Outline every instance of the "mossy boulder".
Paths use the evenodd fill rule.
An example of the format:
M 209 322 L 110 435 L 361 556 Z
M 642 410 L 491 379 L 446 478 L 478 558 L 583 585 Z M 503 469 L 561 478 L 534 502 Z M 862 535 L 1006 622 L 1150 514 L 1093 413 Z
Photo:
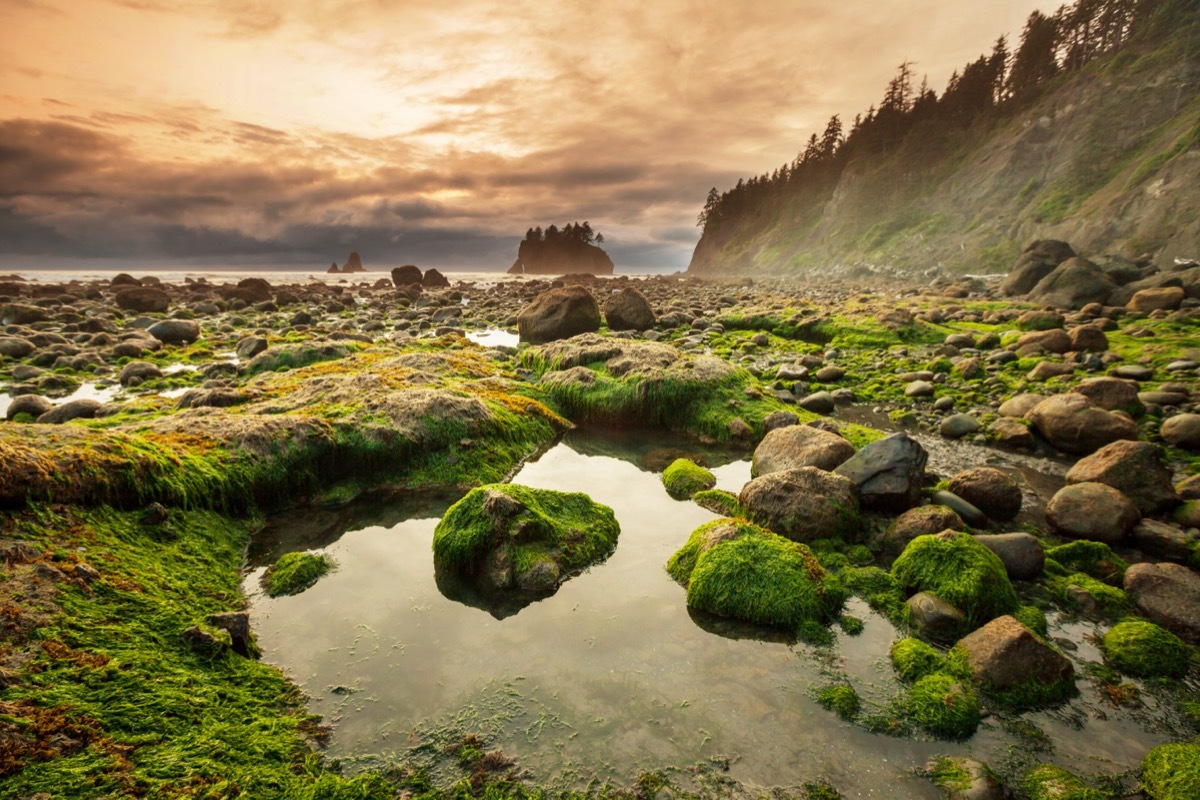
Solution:
M 1066 544 L 1050 548 L 1046 552 L 1046 557 L 1061 568 L 1063 574 L 1083 573 L 1113 586 L 1120 586 L 1129 563 L 1114 553 L 1108 545 L 1102 542 L 1086 540 L 1077 540 Z
M 476 488 L 449 508 L 435 529 L 433 540 L 435 569 L 476 579 L 487 589 L 542 594 L 553 593 L 568 576 L 606 558 L 614 550 L 620 529 L 612 509 L 592 501 L 587 495 L 532 488 L 513 484 L 493 484 Z
M 891 574 L 906 593 L 929 592 L 963 612 L 968 625 L 973 628 L 998 616 L 1015 612 L 1020 604 L 1001 559 L 967 533 L 947 530 L 938 534 L 916 537 L 892 565 Z
M 712 489 L 716 483 L 716 478 L 710 471 L 685 458 L 680 458 L 671 463 L 664 472 L 662 477 L 663 483 L 669 494 L 677 498 L 690 498 L 700 491 Z
M 818 692 L 817 699 L 822 706 L 835 712 L 839 717 L 849 720 L 854 719 L 859 713 L 861 709 L 861 701 L 853 686 L 842 684 L 823 688 Z
M 1057 703 L 1075 694 L 1074 671 L 1071 662 L 1039 636 L 1012 616 L 1004 615 L 993 620 L 960 640 L 950 652 L 951 669 L 955 674 L 968 675 L 988 694 L 1005 705 L 1016 708 L 1033 708 Z
M 718 489 L 699 490 L 692 496 L 692 500 L 698 505 L 719 515 L 729 517 L 742 516 L 742 512 L 738 504 L 737 496 L 729 492 Z
M 1058 766 L 1043 764 L 1035 767 L 1027 773 L 1023 782 L 1025 790 L 1031 800 L 1106 800 L 1106 794 L 1087 786 L 1082 780 L 1070 772 Z
M 974 733 L 981 719 L 980 705 L 978 697 L 970 685 L 948 674 L 936 673 L 919 679 L 910 689 L 903 702 L 908 715 L 916 724 L 937 736 L 950 739 L 966 739 Z
M 1123 590 L 1109 585 L 1084 573 L 1075 573 L 1068 576 L 1053 578 L 1046 584 L 1055 598 L 1067 608 L 1089 614 L 1097 613 L 1109 617 L 1120 617 L 1132 611 L 1132 606 Z
M 808 547 L 784 538 L 746 521 L 723 519 L 708 523 L 695 530 L 684 546 L 671 557 L 666 568 L 673 578 L 687 587 L 687 604 L 691 608 L 760 625 L 799 632 L 830 623 L 840 612 L 847 593 L 838 579 L 825 571 Z
M 1102 646 L 1106 659 L 1121 672 L 1138 677 L 1183 677 L 1189 670 L 1194 654 L 1193 649 L 1181 639 L 1169 631 L 1149 621 L 1137 619 L 1129 619 L 1118 623 L 1104 635 Z
M 1142 767 L 1141 788 L 1151 800 L 1192 800 L 1200 796 L 1200 737 L 1188 742 L 1182 742 L 1161 745 L 1152 749 L 1143 760 Z
M 263 575 L 263 585 L 268 596 L 273 597 L 298 594 L 310 587 L 333 568 L 333 561 L 327 555 L 304 552 L 290 552 L 281 556 Z

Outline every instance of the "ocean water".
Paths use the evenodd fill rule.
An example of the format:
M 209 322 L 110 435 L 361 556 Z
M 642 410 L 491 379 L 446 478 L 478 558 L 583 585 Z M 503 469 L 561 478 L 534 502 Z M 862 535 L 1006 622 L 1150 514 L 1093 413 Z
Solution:
M 176 267 L 162 268 L 118 269 L 30 269 L 0 270 L 0 281 L 14 276 L 33 284 L 80 283 L 109 280 L 121 271 L 136 277 L 153 276 L 167 284 L 182 284 L 188 279 L 195 281 L 203 279 L 211 283 L 235 283 L 246 278 L 263 278 L 273 285 L 300 284 L 317 282 L 334 285 L 372 285 L 381 279 L 390 281 L 390 270 L 376 270 L 348 275 L 326 273 L 322 270 L 267 270 L 256 268 L 202 269 L 183 269 Z M 439 269 L 452 282 L 464 281 L 483 284 L 553 278 L 547 275 L 525 276 L 508 274 L 502 271 L 463 271 Z M 644 278 L 667 273 L 633 272 L 618 272 L 616 277 Z

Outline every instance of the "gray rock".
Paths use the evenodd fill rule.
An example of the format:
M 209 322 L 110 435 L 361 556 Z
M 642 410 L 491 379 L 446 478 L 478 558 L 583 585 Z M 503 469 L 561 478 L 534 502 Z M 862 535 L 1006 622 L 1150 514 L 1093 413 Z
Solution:
M 788 411 L 775 411 L 765 417 L 762 424 L 765 432 L 769 432 L 776 429 L 799 424 L 799 418 L 795 413 Z
M 840 380 L 845 376 L 845 372 L 842 368 L 834 366 L 826 366 L 818 370 L 814 377 L 817 382 L 822 383 L 832 383 Z
M 1065 242 L 1054 240 L 1039 240 L 1033 242 L 1025 248 L 1016 264 L 1001 283 L 1001 292 L 1008 296 L 1026 295 L 1044 278 L 1050 274 L 1061 263 L 1075 256 L 1073 249 Z
M 1013 580 L 1030 581 L 1040 578 L 1044 570 L 1044 549 L 1040 541 L 1032 534 L 1020 532 L 999 534 L 981 534 L 973 537 L 998 556 L 1003 563 L 1009 578 Z
M 962 629 L 965 623 L 965 615 L 958 609 L 929 592 L 920 592 L 909 598 L 906 604 L 911 622 L 921 633 L 932 639 L 940 641 L 951 641 Z
M 9 358 L 23 358 L 31 354 L 36 350 L 36 346 L 31 342 L 26 339 L 18 337 L 0 337 L 0 355 Z
M 916 398 L 932 397 L 935 392 L 935 388 L 933 384 L 927 381 L 921 380 L 914 380 L 906 385 L 904 391 L 905 397 Z
M 1047 398 L 1043 395 L 1032 393 L 1021 393 L 1007 400 L 1000 405 L 998 412 L 1001 417 L 1018 418 L 1025 418 L 1032 409 Z
M 1029 293 L 1029 301 L 1037 304 L 1077 310 L 1090 303 L 1105 303 L 1117 286 L 1105 273 L 1088 260 L 1077 257 L 1063 262 L 1039 282 Z
M 200 328 L 197 322 L 190 320 L 170 319 L 158 322 L 150 326 L 148 333 L 156 339 L 166 344 L 182 344 L 196 341 L 200 335 Z
M 754 477 L 801 467 L 815 467 L 827 471 L 832 470 L 855 454 L 854 446 L 839 435 L 807 425 L 793 425 L 770 431 L 759 444 L 753 453 L 751 473 Z
M 949 491 L 971 504 L 992 519 L 1000 521 L 1009 521 L 1015 518 L 1021 510 L 1022 498 L 1020 488 L 1014 480 L 1002 471 L 988 467 L 980 467 L 964 471 L 954 476 L 950 481 L 948 487 Z
M 600 310 L 595 300 L 585 287 L 574 285 L 543 292 L 528 306 L 523 309 L 518 316 L 517 323 L 521 341 L 537 344 L 571 337 L 581 333 L 596 331 L 600 328 Z
M 38 417 L 37 422 L 44 424 L 60 424 L 76 419 L 90 419 L 95 417 L 102 404 L 92 399 L 77 399 L 55 407 Z
M 206 621 L 213 626 L 226 631 L 230 634 L 232 645 L 232 651 L 244 657 L 251 657 L 257 655 L 258 650 L 251 632 L 249 620 L 249 613 L 245 611 L 236 611 L 209 615 Z
M 1142 614 L 1154 622 L 1163 626 L 1195 645 L 1200 645 L 1200 575 L 1181 565 L 1168 563 L 1140 563 L 1132 566 L 1126 571 L 1124 579 L 1124 590 Z
M 121 309 L 134 311 L 140 313 L 162 313 L 168 310 L 170 303 L 170 297 L 167 292 L 160 289 L 149 287 L 133 287 L 118 291 L 114 297 L 116 303 Z
M 654 327 L 656 323 L 655 316 L 649 302 L 643 293 L 632 287 L 626 287 L 608 298 L 605 303 L 604 312 L 607 324 L 610 330 L 646 330 Z
M 958 439 L 970 434 L 978 432 L 981 426 L 973 417 L 967 414 L 959 413 L 946 418 L 939 424 L 939 432 L 943 437 L 951 439 Z
M 902 511 L 920 503 L 921 487 L 928 455 L 918 442 L 903 431 L 866 445 L 847 461 L 838 467 L 835 472 L 848 478 L 858 486 L 862 505 L 867 508 L 889 511 Z
M 933 502 L 943 505 L 951 509 L 965 522 L 969 525 L 976 528 L 987 528 L 988 522 L 986 515 L 972 504 L 952 492 L 943 490 L 934 493 L 932 497 Z
M 134 361 L 126 364 L 119 374 L 119 381 L 122 386 L 136 386 L 147 380 L 160 378 L 164 375 L 158 366 L 149 362 Z
M 251 359 L 264 351 L 268 348 L 268 343 L 265 338 L 254 336 L 250 336 L 239 341 L 236 346 L 235 351 L 239 359 L 246 360 Z
M 832 394 L 826 391 L 820 391 L 808 395 L 798 400 L 797 405 L 811 412 L 823 415 L 827 415 L 833 412 L 836 406 L 835 400 Z
M 54 407 L 52 402 L 46 398 L 35 394 L 21 394 L 13 398 L 6 412 L 6 419 L 11 420 L 20 414 L 28 414 L 36 419 L 47 413 Z
M 1154 369 L 1139 365 L 1130 364 L 1118 366 L 1111 371 L 1111 374 L 1116 377 L 1142 382 L 1152 380 L 1154 376 Z
M 1178 526 L 1150 519 L 1143 519 L 1131 531 L 1129 535 L 1130 543 L 1145 553 L 1170 561 L 1187 564 L 1192 555 L 1192 549 L 1200 539 L 1198 535 L 1190 534 Z

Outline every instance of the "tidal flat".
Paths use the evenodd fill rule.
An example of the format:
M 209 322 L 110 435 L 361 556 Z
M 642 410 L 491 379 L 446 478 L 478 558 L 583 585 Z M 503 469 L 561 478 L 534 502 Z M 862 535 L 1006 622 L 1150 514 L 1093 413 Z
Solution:
M 1200 585 L 1200 313 L 1193 305 L 1157 310 L 1101 306 L 1059 311 L 1001 297 L 979 278 L 864 286 L 765 279 L 726 282 L 673 277 L 452 282 L 432 287 L 365 278 L 356 283 L 162 282 L 129 277 L 57 284 L 3 281 L 0 557 L 0 797 L 762 796 L 941 797 L 978 782 L 1037 798 L 1074 780 L 1083 796 L 1187 797 L 1198 770 Z M 555 561 L 575 540 L 538 545 L 529 509 L 542 495 L 514 495 L 511 554 L 453 572 L 435 566 L 435 528 L 474 487 L 500 485 L 582 494 L 613 513 L 620 534 L 582 564 Z M 549 292 L 567 305 L 531 321 L 527 310 Z M 692 483 L 664 485 L 664 473 L 683 458 Z M 538 582 L 520 583 L 521 567 L 537 567 Z

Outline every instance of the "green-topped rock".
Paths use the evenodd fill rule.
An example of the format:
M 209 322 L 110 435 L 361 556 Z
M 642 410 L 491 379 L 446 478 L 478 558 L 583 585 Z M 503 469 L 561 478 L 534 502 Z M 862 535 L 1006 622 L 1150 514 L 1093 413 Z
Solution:
M 1141 789 L 1151 800 L 1192 800 L 1200 796 L 1200 737 L 1191 741 L 1160 745 L 1149 751 L 1142 763 Z
M 1035 767 L 1027 773 L 1023 783 L 1026 792 L 1030 800 L 1106 800 L 1106 795 L 1086 785 L 1080 778 L 1060 767 L 1043 763 Z
M 699 492 L 712 489 L 716 483 L 716 478 L 710 471 L 685 458 L 679 458 L 669 465 L 663 474 L 663 483 L 669 494 L 677 498 L 691 498 Z
M 495 484 L 476 488 L 448 509 L 434 531 L 433 546 L 435 567 L 438 571 L 471 577 L 488 589 L 544 594 L 552 593 L 573 573 L 605 559 L 615 548 L 619 527 L 611 508 L 594 502 L 585 494 L 536 489 L 512 484 Z
M 969 630 L 998 616 L 1015 612 L 1020 604 L 1001 559 L 967 533 L 948 530 L 938 534 L 916 537 L 892 565 L 891 574 L 906 593 L 929 592 L 963 612 Z
M 1072 663 L 1044 640 L 1012 616 L 1005 615 L 997 618 L 960 640 L 950 652 L 950 669 L 957 674 L 969 675 L 985 693 L 1004 705 L 1015 708 L 1035 708 L 1058 703 L 1075 694 L 1074 671 Z
M 981 719 L 980 706 L 978 697 L 970 685 L 944 673 L 936 673 L 920 679 L 910 689 L 904 701 L 905 709 L 914 722 L 936 736 L 952 739 L 965 739 L 974 733 Z
M 281 556 L 263 575 L 263 584 L 268 596 L 273 597 L 297 594 L 309 588 L 332 569 L 333 561 L 325 555 L 305 552 L 290 552 Z
M 1169 631 L 1149 621 L 1137 619 L 1130 619 L 1118 623 L 1104 635 L 1102 646 L 1106 659 L 1121 672 L 1137 677 L 1183 677 L 1189 670 L 1193 656 L 1193 649 L 1181 639 Z
M 898 676 L 905 681 L 912 682 L 946 669 L 948 663 L 945 654 L 919 639 L 910 637 L 900 640 L 893 644 L 889 655 Z
M 672 577 L 687 587 L 687 604 L 691 608 L 756 624 L 796 631 L 830 623 L 840 612 L 847 593 L 839 581 L 825 571 L 808 547 L 784 538 L 748 522 L 723 518 L 709 523 L 694 531 L 684 546 L 671 557 L 666 568 Z

